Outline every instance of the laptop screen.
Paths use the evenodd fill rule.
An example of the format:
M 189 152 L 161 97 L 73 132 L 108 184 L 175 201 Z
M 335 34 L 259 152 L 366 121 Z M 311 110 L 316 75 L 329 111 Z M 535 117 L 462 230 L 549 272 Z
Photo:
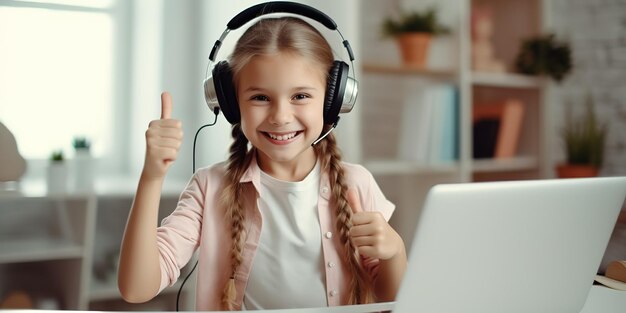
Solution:
M 409 257 L 409 265 L 397 297 L 395 312 L 499 312 L 580 312 L 593 281 L 626 194 L 626 177 L 609 178 L 562 179 L 437 185 L 430 190 L 418 222 Z

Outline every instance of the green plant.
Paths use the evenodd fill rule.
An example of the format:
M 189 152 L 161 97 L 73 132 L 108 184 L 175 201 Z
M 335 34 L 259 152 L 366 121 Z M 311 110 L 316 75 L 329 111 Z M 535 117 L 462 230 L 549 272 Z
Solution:
M 91 143 L 90 142 L 86 137 L 75 137 L 73 140 L 73 147 L 76 149 L 84 149 L 89 150 L 90 148 Z
M 50 160 L 53 162 L 60 162 L 64 161 L 64 155 L 62 150 L 56 150 L 52 152 L 50 156 Z
M 567 111 L 566 119 L 566 123 L 561 132 L 561 135 L 565 145 L 568 164 L 580 164 L 591 165 L 595 167 L 600 168 L 603 162 L 605 142 L 608 130 L 607 124 L 599 122 L 596 114 L 592 98 L 588 95 L 586 103 L 586 111 L 584 115 L 577 118 L 572 116 L 571 109 Z
M 547 75 L 559 82 L 563 80 L 567 74 L 571 71 L 572 67 L 571 49 L 568 43 L 557 40 L 554 34 L 546 34 L 537 36 L 524 40 L 515 62 L 517 70 L 521 73 L 533 75 Z
M 409 32 L 422 32 L 429 33 L 434 35 L 445 34 L 449 33 L 449 29 L 446 27 L 438 23 L 437 12 L 433 7 L 423 12 L 415 11 L 401 13 L 398 18 L 387 17 L 383 22 L 382 27 L 382 34 L 386 37 L 392 37 Z

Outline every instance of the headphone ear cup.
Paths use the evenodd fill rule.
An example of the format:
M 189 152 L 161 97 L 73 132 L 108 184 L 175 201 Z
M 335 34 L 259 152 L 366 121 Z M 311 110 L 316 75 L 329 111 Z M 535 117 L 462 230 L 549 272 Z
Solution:
M 330 70 L 328 76 L 327 85 L 324 103 L 324 124 L 334 124 L 337 120 L 343 103 L 345 90 L 349 71 L 349 65 L 342 61 L 334 61 L 333 65 Z
M 240 120 L 240 113 L 233 81 L 232 69 L 230 67 L 227 61 L 219 61 L 212 70 L 212 74 L 215 91 L 219 106 L 225 117 L 230 124 L 237 124 Z

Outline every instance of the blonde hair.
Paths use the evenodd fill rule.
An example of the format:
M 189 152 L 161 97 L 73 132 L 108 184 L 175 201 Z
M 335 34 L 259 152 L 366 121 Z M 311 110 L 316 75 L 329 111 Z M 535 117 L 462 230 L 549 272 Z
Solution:
M 233 72 L 234 81 L 237 81 L 238 73 L 254 56 L 281 53 L 294 53 L 314 61 L 328 74 L 334 60 L 331 48 L 319 31 L 301 19 L 290 17 L 262 19 L 247 30 L 238 41 L 229 62 Z M 374 302 L 374 297 L 370 277 L 361 264 L 361 259 L 356 248 L 349 236 L 352 225 L 352 211 L 347 202 L 347 188 L 341 163 L 341 155 L 334 136 L 331 134 L 313 148 L 321 162 L 322 170 L 328 171 L 332 193 L 331 204 L 336 210 L 336 225 L 351 275 L 349 304 L 358 304 Z M 225 186 L 220 203 L 226 210 L 226 216 L 230 219 L 232 244 L 231 253 L 231 276 L 224 289 L 222 303 L 225 310 L 234 310 L 236 306 L 236 292 L 234 276 L 242 260 L 243 245 L 246 235 L 244 227 L 243 186 L 240 182 L 241 177 L 250 164 L 256 148 L 248 149 L 248 141 L 245 137 L 239 123 L 232 126 L 233 141 L 231 146 L 225 178 Z M 329 130 L 330 125 L 325 125 L 323 133 Z

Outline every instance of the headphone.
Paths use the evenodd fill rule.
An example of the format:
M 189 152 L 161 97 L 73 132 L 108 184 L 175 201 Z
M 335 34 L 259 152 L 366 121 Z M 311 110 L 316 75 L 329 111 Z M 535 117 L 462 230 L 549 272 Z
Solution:
M 221 46 L 224 39 L 229 32 L 238 28 L 260 16 L 273 13 L 290 13 L 307 17 L 320 23 L 329 29 L 338 32 L 349 55 L 354 77 L 354 56 L 349 43 L 337 28 L 337 24 L 326 14 L 312 7 L 298 3 L 282 1 L 257 4 L 239 13 L 228 22 L 226 29 L 215 43 L 209 57 L 210 62 L 207 66 L 207 76 L 210 65 L 215 61 L 215 57 Z M 349 76 L 349 65 L 342 61 L 335 60 L 329 72 L 324 102 L 324 123 L 336 126 L 340 113 L 347 113 L 351 111 L 356 101 L 358 90 L 358 81 Z M 221 110 L 230 124 L 240 123 L 240 112 L 233 80 L 232 70 L 227 61 L 220 61 L 213 67 L 211 76 L 205 78 L 203 83 L 205 100 L 208 106 L 216 116 Z

